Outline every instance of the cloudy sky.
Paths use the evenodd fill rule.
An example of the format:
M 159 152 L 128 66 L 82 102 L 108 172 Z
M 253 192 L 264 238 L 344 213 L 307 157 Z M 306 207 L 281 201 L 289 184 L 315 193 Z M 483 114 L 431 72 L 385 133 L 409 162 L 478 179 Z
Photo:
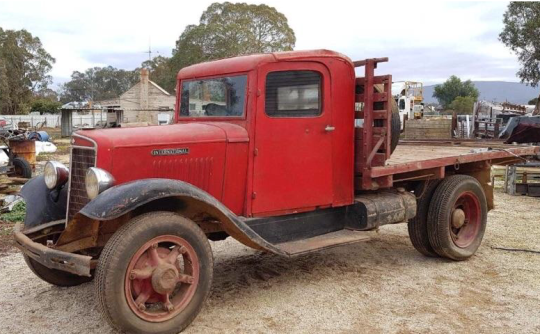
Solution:
M 395 80 L 418 80 L 427 84 L 441 82 L 454 73 L 464 79 L 518 81 L 515 74 L 519 66 L 516 57 L 498 41 L 497 37 L 502 28 L 502 17 L 508 2 L 421 2 L 409 1 L 387 2 L 381 0 L 368 2 L 335 0 L 315 1 L 269 0 L 263 2 L 285 14 L 297 37 L 296 49 L 309 49 L 326 48 L 344 53 L 354 59 L 388 56 L 391 62 L 380 67 L 381 71 L 392 73 Z M 26 29 L 41 39 L 45 48 L 56 60 L 52 73 L 56 85 L 69 79 L 72 72 L 90 67 L 111 65 L 118 68 L 132 69 L 148 58 L 147 50 L 150 42 L 153 51 L 165 56 L 170 55 L 176 41 L 187 24 L 197 24 L 201 14 L 212 1 L 203 0 L 191 1 L 100 1 L 48 1 L 0 0 L 0 27 L 7 29 Z M 250 3 L 261 3 L 264 1 L 246 1 Z

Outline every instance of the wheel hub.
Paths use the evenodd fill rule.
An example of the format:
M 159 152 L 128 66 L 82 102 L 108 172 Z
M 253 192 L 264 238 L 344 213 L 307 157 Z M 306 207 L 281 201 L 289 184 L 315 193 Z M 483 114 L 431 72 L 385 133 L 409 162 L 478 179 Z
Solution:
M 197 288 L 200 268 L 197 255 L 193 247 L 184 239 L 178 236 L 170 235 L 164 235 L 152 239 L 147 242 L 133 255 L 128 266 L 125 281 L 125 292 L 130 309 L 142 319 L 152 322 L 160 322 L 167 321 L 181 312 L 185 309 L 194 295 Z
M 466 191 L 459 196 L 454 204 L 453 208 L 454 208 L 449 218 L 450 234 L 452 240 L 457 247 L 464 248 L 468 247 L 476 241 L 482 222 L 482 216 L 480 202 L 476 194 L 470 191 Z
M 461 228 L 465 223 L 466 216 L 464 211 L 462 209 L 458 208 L 454 210 L 452 216 L 452 226 L 457 229 Z
M 179 277 L 177 268 L 173 264 L 164 263 L 160 265 L 153 271 L 151 279 L 152 286 L 155 291 L 160 294 L 165 294 L 173 292 L 178 282 Z

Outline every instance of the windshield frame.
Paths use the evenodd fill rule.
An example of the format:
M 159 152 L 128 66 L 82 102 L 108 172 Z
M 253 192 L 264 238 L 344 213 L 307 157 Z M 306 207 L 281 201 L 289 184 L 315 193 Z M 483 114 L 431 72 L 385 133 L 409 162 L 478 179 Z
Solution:
M 235 73 L 225 73 L 209 76 L 186 78 L 179 80 L 177 85 L 176 110 L 175 115 L 177 122 L 186 121 L 210 121 L 245 120 L 247 119 L 249 94 L 250 77 L 250 72 L 239 72 Z M 226 77 L 238 77 L 241 76 L 246 76 L 246 84 L 244 94 L 243 114 L 240 116 L 203 116 L 205 117 L 197 116 L 185 116 L 181 115 L 182 101 L 182 89 L 184 83 L 188 82 L 204 80 L 218 79 Z

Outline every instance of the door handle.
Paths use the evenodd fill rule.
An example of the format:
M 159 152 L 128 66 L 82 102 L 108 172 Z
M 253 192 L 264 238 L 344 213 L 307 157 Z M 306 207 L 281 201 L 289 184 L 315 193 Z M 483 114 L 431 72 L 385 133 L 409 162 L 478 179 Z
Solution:
M 325 131 L 328 132 L 330 132 L 335 130 L 335 127 L 328 125 L 325 127 Z

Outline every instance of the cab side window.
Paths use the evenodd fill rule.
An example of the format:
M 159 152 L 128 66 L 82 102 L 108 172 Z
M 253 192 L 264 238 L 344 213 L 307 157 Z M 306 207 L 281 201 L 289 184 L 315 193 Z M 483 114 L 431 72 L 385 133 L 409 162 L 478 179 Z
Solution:
M 266 79 L 265 110 L 266 114 L 271 117 L 312 117 L 319 116 L 322 112 L 321 93 L 322 77 L 320 72 L 303 70 L 301 71 L 286 71 L 272 72 L 268 74 Z

